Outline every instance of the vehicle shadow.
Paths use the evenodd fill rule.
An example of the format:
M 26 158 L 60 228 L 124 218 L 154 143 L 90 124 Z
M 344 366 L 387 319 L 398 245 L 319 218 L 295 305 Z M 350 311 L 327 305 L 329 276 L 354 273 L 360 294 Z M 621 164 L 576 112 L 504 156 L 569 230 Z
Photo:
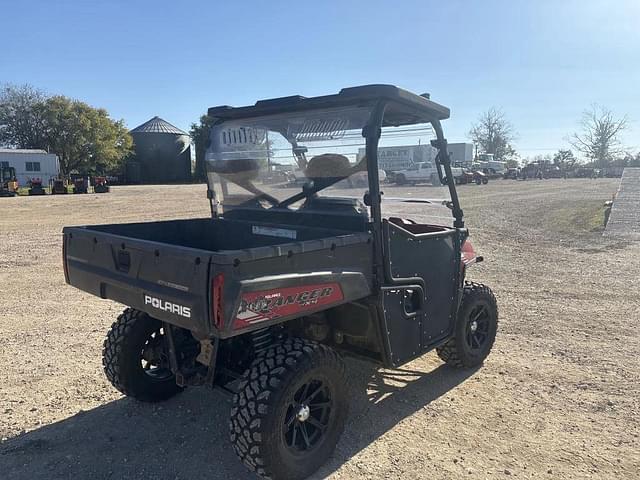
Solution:
M 255 479 L 236 458 L 228 439 L 228 418 L 230 399 L 222 392 L 194 388 L 162 404 L 148 405 L 124 398 L 6 440 L 0 444 L 0 477 L 19 480 L 84 478 L 99 479 L 179 479 L 196 478 L 219 479 Z M 334 455 L 314 477 L 321 478 L 328 476 L 345 462 L 399 422 L 466 380 L 475 371 L 458 371 L 443 365 L 429 372 L 421 372 L 404 369 L 394 370 L 379 370 L 362 362 L 350 360 L 348 369 L 352 399 L 351 412 L 345 432 Z
M 312 478 L 325 478 L 338 469 L 351 458 L 403 420 L 419 411 L 472 376 L 478 369 L 459 370 L 440 363 L 435 369 L 428 371 L 419 371 L 406 368 L 392 369 L 380 369 L 364 362 L 351 362 L 349 372 L 353 374 L 351 380 L 351 397 L 350 416 L 338 446 L 332 457 Z

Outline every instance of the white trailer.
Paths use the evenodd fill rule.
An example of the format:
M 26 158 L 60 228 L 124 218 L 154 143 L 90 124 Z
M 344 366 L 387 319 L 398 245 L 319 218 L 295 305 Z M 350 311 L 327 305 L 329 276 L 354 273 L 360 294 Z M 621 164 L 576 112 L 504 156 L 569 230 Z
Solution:
M 455 166 L 466 167 L 471 167 L 473 162 L 474 150 L 474 145 L 471 143 L 448 143 L 447 148 L 450 158 L 451 164 Z
M 0 164 L 4 167 L 11 167 L 15 168 L 18 182 L 20 186 L 26 186 L 32 178 L 41 179 L 45 186 L 50 178 L 58 176 L 60 172 L 59 161 L 57 155 L 48 153 L 44 150 L 34 149 L 0 149 Z

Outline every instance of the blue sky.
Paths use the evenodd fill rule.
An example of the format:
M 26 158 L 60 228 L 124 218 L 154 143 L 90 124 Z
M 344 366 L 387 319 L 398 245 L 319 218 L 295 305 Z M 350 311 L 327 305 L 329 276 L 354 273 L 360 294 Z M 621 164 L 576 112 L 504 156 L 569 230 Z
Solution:
M 482 111 L 494 105 L 503 109 L 519 134 L 515 144 L 523 156 L 550 153 L 567 145 L 565 137 L 576 129 L 582 111 L 595 101 L 628 116 L 632 124 L 623 138 L 632 151 L 640 150 L 640 0 L 597 1 L 593 0 L 373 1 L 278 2 L 150 1 L 1 1 L 4 19 L 0 31 L 0 83 L 30 83 L 51 93 L 61 93 L 109 110 L 113 118 L 123 118 L 131 129 L 156 114 L 185 130 L 210 106 L 251 104 L 258 99 L 297 94 L 310 96 L 337 92 L 341 87 L 371 83 L 392 83 L 418 93 L 428 91 L 434 100 L 451 107 L 453 117 L 444 124 L 449 141 L 466 141 L 469 127 Z

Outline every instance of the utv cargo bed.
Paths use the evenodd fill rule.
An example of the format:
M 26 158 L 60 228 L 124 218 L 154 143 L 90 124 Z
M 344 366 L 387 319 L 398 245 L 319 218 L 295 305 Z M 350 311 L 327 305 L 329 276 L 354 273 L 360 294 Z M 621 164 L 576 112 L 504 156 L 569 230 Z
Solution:
M 301 313 L 290 308 L 290 315 L 267 318 L 260 322 L 243 322 L 237 316 L 242 300 L 256 297 L 256 292 L 266 292 L 275 285 L 281 288 L 295 287 L 316 289 L 338 283 L 340 292 L 330 298 L 335 305 L 356 300 L 371 294 L 370 250 L 361 247 L 370 241 L 370 234 L 365 231 L 358 232 L 303 225 L 311 219 L 297 214 L 295 224 L 275 226 L 248 220 L 212 218 L 92 226 L 68 227 L 64 228 L 65 272 L 69 283 L 91 294 L 116 301 L 146 312 L 161 320 L 194 331 L 200 336 L 218 336 L 223 338 L 285 320 Z M 215 313 L 211 299 L 215 281 L 224 298 L 241 300 L 233 304 L 227 302 Z M 328 307 L 321 300 L 304 309 L 308 313 Z

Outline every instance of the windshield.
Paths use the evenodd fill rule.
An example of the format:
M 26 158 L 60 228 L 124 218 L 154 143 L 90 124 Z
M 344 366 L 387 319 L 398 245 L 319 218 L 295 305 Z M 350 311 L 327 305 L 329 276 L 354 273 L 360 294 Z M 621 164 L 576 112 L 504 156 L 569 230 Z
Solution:
M 291 113 L 224 122 L 212 127 L 209 148 L 206 155 L 208 179 L 219 208 L 229 209 L 236 207 L 297 207 L 310 196 L 325 195 L 327 189 L 349 188 L 354 185 L 367 186 L 366 157 L 359 152 L 364 151 L 365 140 L 362 136 L 362 129 L 369 119 L 370 108 L 357 107 Z
M 369 188 L 365 140 L 361 133 L 371 114 L 370 107 L 350 107 L 282 114 L 221 122 L 212 128 L 206 161 L 209 185 L 214 194 L 214 205 L 218 215 L 235 208 L 300 208 L 312 199 L 324 197 L 362 199 Z M 438 207 L 439 217 L 451 219 L 450 212 L 441 204 L 449 200 L 448 188 L 441 185 L 435 164 L 437 150 L 429 144 L 434 135 L 430 123 L 408 126 L 383 128 L 378 151 L 378 175 L 384 195 L 383 204 L 397 203 L 406 200 L 416 201 L 427 199 L 432 201 L 434 205 L 425 204 L 425 211 Z

